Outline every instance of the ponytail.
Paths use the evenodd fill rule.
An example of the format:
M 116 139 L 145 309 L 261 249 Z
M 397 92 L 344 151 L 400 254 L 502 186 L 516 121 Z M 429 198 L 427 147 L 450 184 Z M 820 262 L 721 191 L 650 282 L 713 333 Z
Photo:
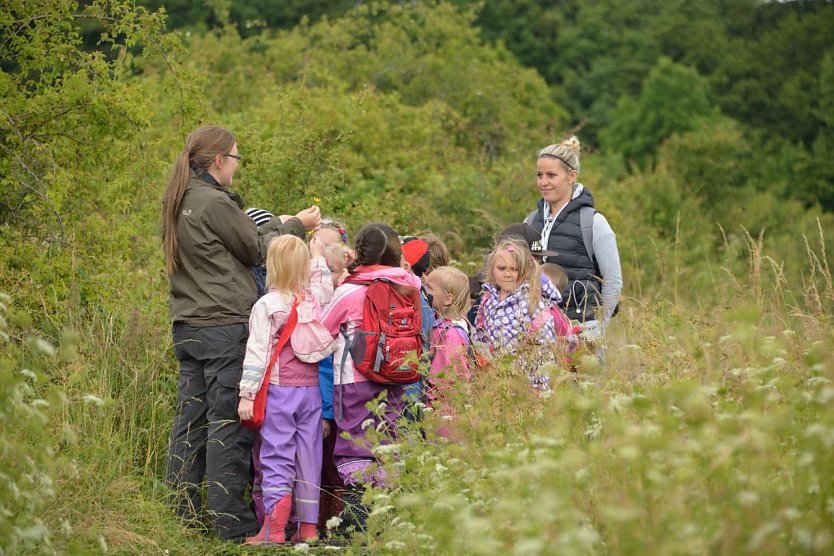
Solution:
M 170 275 L 176 272 L 180 263 L 179 242 L 176 231 L 178 219 L 180 214 L 184 195 L 190 178 L 195 175 L 205 173 L 211 165 L 216 155 L 229 153 L 236 142 L 234 136 L 222 127 L 214 126 L 204 126 L 192 132 L 186 140 L 186 147 L 174 162 L 162 202 L 162 240 L 167 272 Z

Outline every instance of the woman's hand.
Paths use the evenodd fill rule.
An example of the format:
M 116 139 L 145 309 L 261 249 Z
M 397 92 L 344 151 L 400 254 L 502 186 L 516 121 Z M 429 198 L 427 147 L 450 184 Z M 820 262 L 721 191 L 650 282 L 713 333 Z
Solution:
M 322 422 L 323 438 L 328 438 L 332 431 L 332 426 L 329 419 L 322 418 L 321 420 Z
M 319 207 L 315 205 L 303 210 L 296 214 L 296 217 L 299 218 L 307 231 L 318 229 L 320 227 L 321 219 L 321 215 Z
M 240 398 L 238 410 L 238 414 L 241 420 L 249 420 L 253 418 L 254 401 L 244 398 Z

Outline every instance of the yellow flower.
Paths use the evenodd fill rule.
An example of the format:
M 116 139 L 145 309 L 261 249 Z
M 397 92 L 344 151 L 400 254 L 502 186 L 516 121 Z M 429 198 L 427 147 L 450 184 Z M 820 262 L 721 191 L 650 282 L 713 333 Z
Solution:
M 321 202 L 321 199 L 315 196 L 313 198 L 313 202 L 317 204 Z

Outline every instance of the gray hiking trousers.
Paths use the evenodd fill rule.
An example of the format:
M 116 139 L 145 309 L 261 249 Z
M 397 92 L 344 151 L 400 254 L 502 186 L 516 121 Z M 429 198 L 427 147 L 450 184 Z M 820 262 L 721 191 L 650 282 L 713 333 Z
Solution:
M 164 481 L 172 492 L 176 513 L 187 523 L 198 526 L 202 523 L 202 481 L 206 478 L 207 512 L 212 530 L 220 537 L 229 539 L 258 530 L 256 516 L 244 499 L 244 493 L 250 481 L 251 448 L 257 433 L 242 427 L 238 418 L 239 386 L 248 332 L 247 324 L 204 327 L 194 327 L 175 322 L 173 329 L 175 355 L 179 361 L 178 403 L 171 434 Z

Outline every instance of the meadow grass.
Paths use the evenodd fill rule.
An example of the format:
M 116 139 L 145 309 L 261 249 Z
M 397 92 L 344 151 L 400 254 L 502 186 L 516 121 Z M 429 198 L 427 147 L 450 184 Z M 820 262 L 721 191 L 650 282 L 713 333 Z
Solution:
M 834 551 L 834 475 L 829 468 L 834 449 L 834 363 L 832 359 L 834 290 L 825 254 L 808 247 L 809 265 L 800 283 L 787 284 L 782 267 L 762 254 L 759 241 L 748 237 L 750 256 L 747 274 L 724 273 L 695 303 L 680 295 L 677 303 L 628 299 L 609 329 L 606 365 L 587 353 L 576 356 L 577 376 L 553 366 L 548 370 L 557 385 L 551 397 L 537 397 L 507 359 L 479 371 L 475 380 L 451 397 L 458 415 L 451 440 L 433 432 L 449 423 L 431 412 L 425 413 L 424 439 L 417 427 L 406 427 L 394 446 L 378 452 L 393 479 L 391 489 L 366 492 L 370 512 L 368 533 L 357 534 L 345 553 L 472 554 L 795 553 L 822 554 Z M 3 456 L 0 466 L 0 553 L 236 554 L 269 553 L 224 543 L 180 526 L 172 517 L 160 479 L 174 405 L 176 374 L 168 330 L 157 317 L 134 310 L 121 315 L 95 315 L 53 344 L 39 338 L 30 320 L 11 310 L 12 300 L 4 297 L 0 444 Z M 310 552 L 327 553 L 326 547 L 311 547 Z

